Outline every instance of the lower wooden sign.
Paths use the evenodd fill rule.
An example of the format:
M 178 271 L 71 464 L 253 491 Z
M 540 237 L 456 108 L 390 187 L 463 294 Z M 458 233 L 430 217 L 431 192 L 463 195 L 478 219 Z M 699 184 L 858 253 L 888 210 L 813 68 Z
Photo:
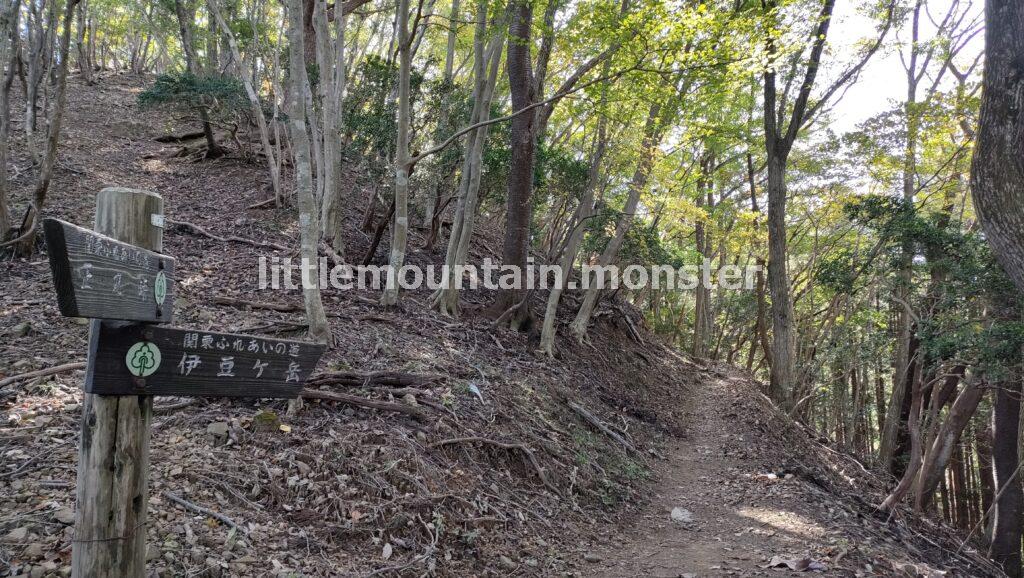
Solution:
M 325 345 L 312 343 L 117 321 L 93 320 L 85 385 L 86 393 L 106 395 L 165 395 L 182 396 L 292 398 L 297 396 L 325 350 Z

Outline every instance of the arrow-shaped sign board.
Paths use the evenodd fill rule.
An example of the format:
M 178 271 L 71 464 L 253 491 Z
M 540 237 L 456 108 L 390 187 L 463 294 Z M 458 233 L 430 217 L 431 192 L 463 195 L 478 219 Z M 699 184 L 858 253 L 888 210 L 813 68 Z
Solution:
M 57 219 L 47 218 L 43 223 L 52 274 L 60 311 L 63 316 L 169 323 L 173 316 L 174 284 L 174 258 L 134 246 Z
M 132 323 L 94 320 L 91 332 L 85 392 L 106 395 L 158 395 L 220 397 L 295 398 L 326 348 L 323 344 Z

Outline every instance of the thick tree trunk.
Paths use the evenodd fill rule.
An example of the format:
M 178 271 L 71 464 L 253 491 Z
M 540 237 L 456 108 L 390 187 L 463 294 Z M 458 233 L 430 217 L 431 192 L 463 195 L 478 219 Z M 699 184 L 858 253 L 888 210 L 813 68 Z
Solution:
M 1019 471 L 1018 450 L 1021 384 L 1019 376 L 996 387 L 993 417 L 994 444 L 993 449 L 993 463 L 995 476 L 996 505 L 994 513 L 994 529 L 989 553 L 992 559 L 1001 565 L 1008 576 L 1018 578 L 1022 575 L 1021 557 L 1022 521 L 1024 514 L 1024 494 Z
M 510 146 L 511 150 L 507 189 L 506 227 L 503 245 L 503 265 L 518 267 L 525 279 L 530 241 L 529 232 L 531 217 L 536 139 L 535 128 L 537 115 L 526 113 L 515 116 L 511 122 Z M 509 29 L 506 65 L 511 96 L 512 110 L 521 110 L 532 105 L 535 97 L 531 55 L 532 2 L 528 0 L 513 0 Z M 491 308 L 492 315 L 500 319 L 511 307 L 518 307 L 509 317 L 509 325 L 514 329 L 526 328 L 530 323 L 530 314 L 525 287 L 501 290 Z
M 788 151 L 778 150 L 780 145 L 769 146 L 767 171 L 768 175 L 767 182 L 768 204 L 767 226 L 769 240 L 768 283 L 771 296 L 772 338 L 769 395 L 773 400 L 788 408 L 792 406 L 791 392 L 795 386 L 796 341 L 793 325 L 794 320 L 787 261 L 788 256 L 786 230 L 786 195 L 785 174 Z
M 986 49 L 984 65 L 983 94 L 971 173 L 971 188 L 975 207 L 987 238 L 999 261 L 1020 290 L 1024 292 L 1024 197 L 1021 193 L 1024 188 L 1024 109 L 1024 76 L 1021 72 L 1021 62 L 1024 57 L 1024 4 L 1018 0 L 986 0 Z

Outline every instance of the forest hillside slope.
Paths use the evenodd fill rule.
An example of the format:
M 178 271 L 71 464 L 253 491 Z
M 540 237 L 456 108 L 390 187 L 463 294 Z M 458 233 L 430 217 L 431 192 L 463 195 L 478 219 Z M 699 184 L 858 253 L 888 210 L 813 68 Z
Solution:
M 398 308 L 383 309 L 372 291 L 324 291 L 324 299 L 336 342 L 310 385 L 323 399 L 309 399 L 299 415 L 287 416 L 285 401 L 158 399 L 153 428 L 148 535 L 150 572 L 159 576 L 514 575 L 778 575 L 771 562 L 840 575 L 996 575 L 969 546 L 956 554 L 962 536 L 900 511 L 889 519 L 874 514 L 886 484 L 854 460 L 823 445 L 765 401 L 758 383 L 739 370 L 688 360 L 645 331 L 641 316 L 628 306 L 604 303 L 586 345 L 562 342 L 557 360 L 536 354 L 531 334 L 499 330 L 475 312 L 489 304 L 486 293 L 467 291 L 468 312 L 460 321 L 441 316 L 428 308 L 429 290 L 407 293 Z M 176 326 L 303 338 L 304 320 L 298 291 L 257 292 L 257 257 L 288 254 L 228 238 L 295 246 L 295 209 L 249 208 L 267 197 L 264 166 L 234 154 L 201 163 L 173 156 L 182 145 L 155 139 L 188 131 L 189 124 L 157 111 L 139 109 L 136 100 L 148 79 L 110 74 L 89 87 L 73 78 L 66 127 L 49 205 L 50 215 L 89 227 L 97 191 L 109 185 L 148 189 L 164 196 L 168 221 L 163 250 L 177 259 Z M 70 567 L 81 370 L 13 381 L 0 389 L 0 576 L 65 576 Z M 85 359 L 87 324 L 58 315 L 45 253 L 26 260 L 0 261 L 0 380 Z M 14 208 L 23 211 L 33 175 L 27 157 L 12 153 Z M 497 256 L 495 226 L 481 226 L 471 257 Z M 356 232 L 365 196 L 360 175 L 350 175 L 355 184 L 347 216 Z M 416 265 L 440 262 L 442 254 L 413 249 L 408 260 Z M 372 241 L 357 231 L 347 242 L 350 253 L 358 256 Z

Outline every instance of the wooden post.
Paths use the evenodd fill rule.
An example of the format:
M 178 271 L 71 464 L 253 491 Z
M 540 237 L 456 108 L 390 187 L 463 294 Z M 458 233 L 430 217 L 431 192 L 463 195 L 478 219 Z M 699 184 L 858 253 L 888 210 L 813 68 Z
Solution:
M 75 530 L 72 557 L 72 576 L 80 578 L 109 577 L 141 578 L 145 572 L 149 452 L 152 396 L 109 396 L 85 394 L 84 398 L 77 478 Z M 159 252 L 162 247 L 163 200 L 159 195 L 145 191 L 121 188 L 105 188 L 98 194 L 94 229 L 98 232 L 121 241 Z M 99 321 L 93 320 L 90 331 L 97 331 Z

